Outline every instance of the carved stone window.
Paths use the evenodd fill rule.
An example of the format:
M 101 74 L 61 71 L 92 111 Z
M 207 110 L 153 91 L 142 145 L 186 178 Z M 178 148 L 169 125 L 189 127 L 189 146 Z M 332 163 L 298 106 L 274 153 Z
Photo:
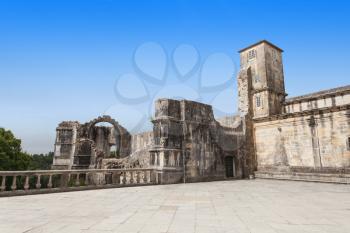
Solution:
M 257 96 L 256 99 L 256 107 L 260 107 L 261 105 L 261 100 L 260 96 Z
M 249 51 L 248 52 L 248 60 L 252 60 L 252 59 L 256 58 L 256 51 L 257 50 L 253 49 Z

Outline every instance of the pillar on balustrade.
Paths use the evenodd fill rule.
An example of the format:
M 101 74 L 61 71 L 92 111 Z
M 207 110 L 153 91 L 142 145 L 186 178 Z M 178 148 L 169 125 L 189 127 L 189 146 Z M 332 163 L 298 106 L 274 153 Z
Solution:
M 37 175 L 37 181 L 35 187 L 38 189 L 42 188 L 41 187 L 41 175 Z
M 24 190 L 28 190 L 29 188 L 29 175 L 28 175 L 24 177 L 26 178 L 25 179 Z
M 80 175 L 78 172 L 76 175 L 75 186 L 80 186 Z
M 103 172 L 94 172 L 93 174 L 92 172 L 90 178 L 93 185 L 104 185 L 106 184 L 106 180 L 105 173 Z
M 121 174 L 120 172 L 113 172 L 112 175 L 112 184 L 120 184 L 120 180 Z
M 5 191 L 6 189 L 6 176 L 2 176 L 2 179 L 0 189 L 1 191 Z
M 68 174 L 64 173 L 60 175 L 60 186 L 63 187 L 68 187 L 68 183 L 70 178 L 70 175 Z
M 84 184 L 86 186 L 90 184 L 89 179 L 90 174 L 88 171 L 85 175 L 85 179 Z
M 17 176 L 13 176 L 12 185 L 11 186 L 11 190 L 14 191 L 17 189 Z
M 49 175 L 49 180 L 47 186 L 48 188 L 52 188 L 53 187 L 52 180 L 52 174 Z

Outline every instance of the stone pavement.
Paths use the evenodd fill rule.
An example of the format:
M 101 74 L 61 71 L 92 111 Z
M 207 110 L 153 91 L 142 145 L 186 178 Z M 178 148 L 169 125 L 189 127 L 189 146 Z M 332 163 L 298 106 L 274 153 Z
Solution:
M 73 232 L 97 232 L 102 233 L 115 232 L 120 233 L 135 232 L 149 233 L 167 232 L 188 233 L 243 232 L 271 233 L 280 232 L 321 232 L 325 233 L 350 232 L 350 185 L 264 180 L 234 180 L 216 182 L 136 187 L 36 195 L 5 198 L 0 198 L 0 233 L 15 232 L 39 233 L 60 232 L 66 233 Z

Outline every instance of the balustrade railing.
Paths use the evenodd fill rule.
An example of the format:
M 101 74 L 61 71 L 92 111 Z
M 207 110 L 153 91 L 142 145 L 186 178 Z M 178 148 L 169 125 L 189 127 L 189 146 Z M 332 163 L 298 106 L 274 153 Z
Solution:
M 29 194 L 44 193 L 68 191 L 101 188 L 144 185 L 151 184 L 159 184 L 158 177 L 154 169 L 83 169 L 81 170 L 45 170 L 23 171 L 0 171 L 0 196 L 5 196 Z

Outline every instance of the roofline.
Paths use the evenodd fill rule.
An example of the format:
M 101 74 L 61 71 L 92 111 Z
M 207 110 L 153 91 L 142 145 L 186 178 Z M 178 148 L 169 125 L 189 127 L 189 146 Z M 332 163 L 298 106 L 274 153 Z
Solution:
M 324 90 L 312 93 L 294 97 L 288 98 L 284 101 L 286 105 L 291 104 L 297 102 L 302 102 L 314 99 L 318 99 L 325 98 L 331 96 L 335 96 L 342 95 L 348 93 L 350 93 L 350 85 L 346 85 L 348 86 L 343 86 L 335 88 Z
M 254 44 L 242 49 L 238 51 L 240 53 L 251 48 L 256 46 L 262 43 L 265 43 L 269 45 L 282 52 L 284 52 L 283 50 L 270 42 L 266 40 L 262 40 Z

